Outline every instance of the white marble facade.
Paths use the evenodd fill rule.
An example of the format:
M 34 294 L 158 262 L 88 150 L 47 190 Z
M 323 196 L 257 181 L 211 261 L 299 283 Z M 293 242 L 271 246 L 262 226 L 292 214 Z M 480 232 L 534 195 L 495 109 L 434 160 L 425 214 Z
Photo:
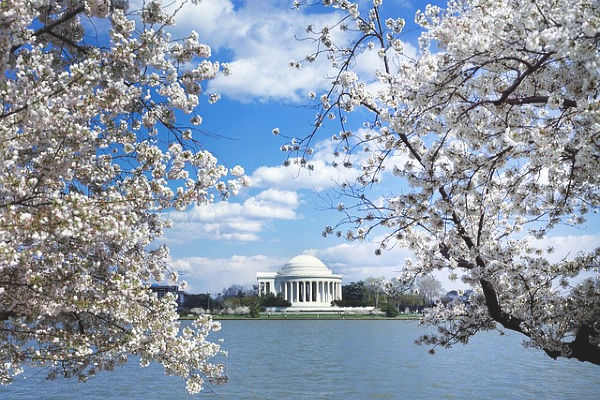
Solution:
M 342 276 L 334 274 L 324 263 L 314 256 L 306 255 L 299 255 L 288 261 L 279 272 L 258 272 L 257 277 L 259 292 L 261 296 L 269 293 L 280 294 L 295 307 L 330 308 L 332 300 L 342 300 Z

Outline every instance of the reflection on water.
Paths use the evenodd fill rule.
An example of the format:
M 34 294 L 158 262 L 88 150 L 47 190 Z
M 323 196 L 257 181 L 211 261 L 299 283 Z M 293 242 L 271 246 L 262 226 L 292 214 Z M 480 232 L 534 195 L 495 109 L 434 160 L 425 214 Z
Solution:
M 173 377 L 166 377 L 158 364 L 142 369 L 132 362 L 111 373 L 102 373 L 85 383 L 61 380 L 46 382 L 39 377 L 20 379 L 13 385 L 0 388 L 0 399 L 48 400 L 69 399 L 129 399 L 133 400 L 214 398 L 219 399 L 536 399 L 597 399 L 600 393 L 600 367 L 571 360 L 552 360 L 539 351 L 521 348 L 522 337 L 516 334 L 501 336 L 494 333 L 484 333 L 477 336 L 467 345 L 439 351 L 433 356 L 428 354 L 426 347 L 414 345 L 414 339 L 427 331 L 415 322 L 350 320 L 342 321 L 223 321 L 223 330 L 214 336 L 213 340 L 222 337 L 229 356 L 227 360 L 230 383 L 212 388 L 215 393 L 208 392 L 199 396 L 188 396 L 183 381 Z

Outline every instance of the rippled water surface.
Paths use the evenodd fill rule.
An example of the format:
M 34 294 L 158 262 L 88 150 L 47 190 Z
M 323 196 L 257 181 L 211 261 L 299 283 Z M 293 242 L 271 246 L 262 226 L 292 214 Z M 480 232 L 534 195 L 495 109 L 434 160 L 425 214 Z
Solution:
M 83 400 L 100 399 L 251 399 L 600 399 L 600 367 L 571 360 L 552 360 L 539 351 L 523 348 L 520 344 L 522 337 L 516 334 L 498 335 L 494 333 L 479 334 L 467 345 L 439 351 L 434 356 L 427 354 L 427 347 L 414 345 L 414 339 L 428 330 L 411 321 L 248 321 L 223 321 L 223 330 L 213 336 L 224 338 L 223 347 L 229 352 L 228 363 L 229 384 L 212 387 L 213 391 L 196 396 L 186 395 L 184 382 L 177 378 L 165 376 L 160 365 L 141 368 L 133 361 L 111 373 L 102 373 L 85 383 L 61 380 L 46 383 L 39 375 L 17 380 L 12 386 L 0 387 L 0 399 L 79 399 Z

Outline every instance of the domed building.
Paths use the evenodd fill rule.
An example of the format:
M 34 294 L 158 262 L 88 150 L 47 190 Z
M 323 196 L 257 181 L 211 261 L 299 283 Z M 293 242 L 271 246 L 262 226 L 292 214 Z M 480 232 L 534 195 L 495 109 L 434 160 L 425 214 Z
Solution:
M 314 256 L 306 255 L 300 255 L 291 259 L 277 272 L 258 272 L 257 277 L 259 292 L 261 296 L 269 293 L 280 294 L 295 307 L 330 308 L 332 300 L 342 300 L 341 284 L 342 276 L 334 274 L 323 262 Z

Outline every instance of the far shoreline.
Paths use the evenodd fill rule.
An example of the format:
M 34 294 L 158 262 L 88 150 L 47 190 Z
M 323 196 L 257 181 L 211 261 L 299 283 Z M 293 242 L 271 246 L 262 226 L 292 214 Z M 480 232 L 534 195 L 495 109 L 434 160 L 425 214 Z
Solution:
M 252 318 L 244 315 L 219 315 L 221 314 L 212 315 L 212 319 L 217 321 L 232 320 L 254 321 L 257 320 L 265 321 L 272 320 L 282 321 L 291 320 L 305 320 L 309 321 L 318 320 L 374 320 L 397 321 L 413 321 L 422 319 L 422 314 L 404 314 L 394 317 L 389 317 L 373 315 L 361 315 L 357 314 L 353 315 L 347 314 L 318 314 L 314 313 L 306 314 L 295 313 L 279 314 L 271 314 L 261 313 L 259 317 Z M 198 318 L 198 316 L 188 315 L 179 317 L 180 320 L 194 320 Z

